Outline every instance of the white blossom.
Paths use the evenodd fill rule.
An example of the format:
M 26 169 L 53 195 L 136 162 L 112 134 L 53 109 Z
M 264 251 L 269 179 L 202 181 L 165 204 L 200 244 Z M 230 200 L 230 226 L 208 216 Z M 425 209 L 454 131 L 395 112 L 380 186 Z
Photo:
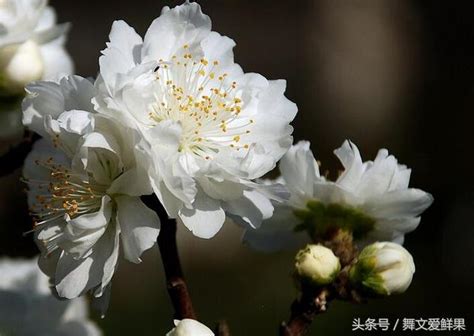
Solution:
M 153 189 L 170 217 L 179 218 L 197 237 L 208 238 L 214 236 L 222 226 L 227 215 L 250 227 L 258 227 L 262 220 L 271 216 L 274 208 L 268 198 L 281 198 L 280 188 L 256 185 L 253 181 L 272 169 L 292 143 L 292 128 L 289 124 L 295 116 L 298 108 L 284 96 L 286 84 L 283 80 L 269 81 L 259 74 L 243 72 L 233 59 L 234 41 L 211 30 L 211 20 L 196 3 L 185 3 L 172 9 L 164 7 L 160 17 L 153 21 L 143 39 L 123 21 L 114 22 L 110 35 L 110 40 L 100 59 L 100 77 L 96 84 L 100 91 L 94 101 L 99 112 L 112 116 L 128 126 L 139 131 L 142 137 L 139 145 L 144 162 L 148 161 L 148 172 Z
M 0 138 L 10 146 L 0 149 L 1 153 L 21 140 L 24 130 L 21 120 L 21 99 L 24 94 L 25 85 L 36 80 L 56 80 L 73 72 L 73 64 L 71 58 L 65 49 L 66 34 L 69 28 L 68 24 L 56 24 L 56 15 L 53 8 L 47 6 L 47 0 L 0 0 L 0 95 L 1 99 L 0 106 Z
M 195 320 L 191 319 L 185 319 L 181 320 L 174 320 L 175 327 L 171 331 L 166 334 L 166 336 L 214 336 L 214 334 L 208 327 L 201 323 Z
M 103 297 L 105 308 L 107 301 L 109 285 L 117 264 L 120 244 L 127 260 L 139 264 L 141 254 L 155 244 L 159 229 L 159 219 L 155 212 L 145 206 L 139 196 L 152 193 L 145 173 L 137 163 L 131 147 L 135 133 L 124 129 L 112 120 L 96 114 L 90 101 L 94 93 L 93 84 L 84 78 L 74 76 L 61 79 L 60 83 L 50 82 L 39 82 L 27 86 L 28 95 L 23 104 L 25 125 L 44 137 L 35 144 L 25 163 L 24 178 L 29 187 L 28 200 L 31 211 L 36 220 L 34 229 L 36 240 L 42 252 L 39 265 L 53 280 L 59 296 L 72 299 L 91 289 L 95 297 Z
M 399 294 L 405 292 L 411 283 L 415 269 L 415 265 L 411 254 L 404 248 L 397 244 L 389 242 L 378 242 L 365 247 L 360 254 L 357 261 L 350 271 L 350 279 L 355 285 L 378 295 L 384 295 Z
M 260 230 L 249 230 L 245 233 L 244 240 L 255 248 L 265 250 L 274 250 L 285 246 L 301 244 L 309 239 L 305 232 L 294 232 L 299 229 L 313 230 L 315 234 L 322 234 L 335 225 L 351 231 L 361 245 L 378 240 L 387 240 L 402 244 L 404 240 L 404 234 L 413 231 L 420 223 L 420 214 L 434 201 L 431 195 L 419 189 L 409 188 L 409 183 L 411 170 L 404 165 L 398 164 L 397 159 L 384 148 L 379 151 L 374 161 L 362 161 L 358 148 L 352 142 L 346 141 L 335 152 L 345 169 L 334 183 L 320 174 L 318 164 L 311 151 L 309 142 L 300 142 L 292 147 L 282 159 L 279 167 L 282 175 L 278 182 L 284 183 L 291 194 L 290 200 L 282 204 L 276 204 L 275 216 L 263 224 Z
M 68 29 L 68 24 L 57 25 L 55 11 L 47 5 L 47 0 L 0 0 L 0 95 L 22 94 L 25 85 L 32 81 L 41 79 L 52 80 L 73 72 L 72 62 L 64 47 L 66 33 Z
M 37 260 L 9 259 L 0 259 L 0 335 L 7 335 L 26 336 L 30 335 L 45 336 L 98 336 L 102 334 L 93 321 L 88 320 L 88 309 L 85 297 L 69 301 L 60 301 L 51 294 L 47 277 L 41 273 L 37 266 Z

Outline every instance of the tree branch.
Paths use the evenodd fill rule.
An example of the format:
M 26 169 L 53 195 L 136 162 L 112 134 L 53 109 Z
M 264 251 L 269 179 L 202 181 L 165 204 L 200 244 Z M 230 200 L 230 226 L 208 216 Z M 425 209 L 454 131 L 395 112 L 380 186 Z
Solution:
M 161 226 L 160 233 L 157 240 L 165 273 L 167 284 L 167 288 L 175 313 L 174 318 L 180 320 L 186 318 L 196 319 L 196 314 L 194 310 L 191 298 L 183 273 L 178 252 L 176 237 L 177 227 L 175 219 L 170 219 L 155 195 L 142 197 L 143 201 L 151 208 L 156 211 L 161 221 Z
M 220 320 L 215 330 L 215 332 L 216 336 L 230 336 L 230 329 L 228 324 L 227 321 L 223 320 Z
M 35 141 L 39 138 L 36 134 L 33 134 L 28 131 L 25 131 L 24 139 L 18 144 L 10 149 L 7 153 L 0 157 L 0 176 L 4 176 L 11 173 L 22 166 L 26 157 L 31 150 Z
M 300 299 L 293 302 L 291 306 L 291 314 L 288 323 L 283 322 L 280 327 L 280 336 L 297 336 L 304 335 L 307 333 L 312 322 L 317 315 L 326 311 L 329 298 L 330 292 L 327 288 L 321 288 L 318 292 L 314 293 L 314 292 L 303 291 Z

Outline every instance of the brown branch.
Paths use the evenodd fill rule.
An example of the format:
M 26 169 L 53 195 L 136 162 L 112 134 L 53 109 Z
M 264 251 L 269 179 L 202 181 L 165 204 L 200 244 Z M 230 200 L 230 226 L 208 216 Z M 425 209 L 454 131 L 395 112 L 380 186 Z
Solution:
M 0 176 L 4 176 L 11 173 L 22 166 L 26 157 L 31 150 L 35 141 L 38 139 L 38 136 L 29 132 L 30 131 L 26 131 L 23 140 L 18 144 L 10 149 L 7 153 L 0 157 Z
M 176 237 L 177 227 L 175 219 L 170 219 L 162 205 L 159 202 L 155 195 L 143 197 L 144 202 L 151 208 L 155 210 L 160 218 L 161 222 L 161 226 L 160 233 L 157 240 L 165 273 L 167 284 L 167 288 L 175 313 L 174 318 L 179 320 L 187 318 L 196 319 L 196 314 L 194 310 L 191 298 L 183 273 L 178 252 Z
M 307 333 L 312 322 L 317 315 L 326 311 L 329 298 L 330 292 L 327 288 L 322 288 L 316 292 L 304 291 L 300 299 L 293 302 L 291 306 L 291 314 L 288 323 L 283 322 L 280 327 L 280 336 L 297 336 L 304 335 Z
M 218 336 L 229 336 L 231 335 L 229 326 L 227 322 L 228 321 L 222 320 L 221 322 L 220 320 L 216 328 L 215 333 Z

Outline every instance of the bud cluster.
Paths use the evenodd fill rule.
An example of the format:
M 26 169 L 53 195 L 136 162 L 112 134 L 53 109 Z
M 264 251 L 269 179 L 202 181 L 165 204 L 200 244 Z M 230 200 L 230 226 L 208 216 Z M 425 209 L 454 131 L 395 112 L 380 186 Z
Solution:
M 329 240 L 326 244 L 329 248 L 320 244 L 310 244 L 298 252 L 295 259 L 295 271 L 297 278 L 302 285 L 316 287 L 326 286 L 336 282 L 337 277 L 343 278 L 349 281 L 338 281 L 345 286 L 350 286 L 351 290 L 366 296 L 387 296 L 402 293 L 407 290 L 412 280 L 415 269 L 413 259 L 409 252 L 399 244 L 388 242 L 377 242 L 367 246 L 358 255 L 355 247 L 349 251 L 354 254 L 354 259 L 348 263 L 344 255 L 344 250 L 347 246 L 338 247 Z M 339 242 L 335 237 L 334 242 Z M 336 254 L 343 258 L 339 258 Z

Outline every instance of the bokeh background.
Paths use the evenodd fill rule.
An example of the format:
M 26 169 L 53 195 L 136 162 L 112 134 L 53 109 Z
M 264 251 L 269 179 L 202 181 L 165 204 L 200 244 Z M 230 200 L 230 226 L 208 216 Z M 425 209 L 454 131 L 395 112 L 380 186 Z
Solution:
M 331 305 L 328 313 L 316 318 L 311 335 L 343 335 L 351 333 L 352 319 L 420 317 L 465 318 L 469 335 L 474 332 L 474 176 L 473 172 L 474 50 L 474 16 L 468 1 L 314 0 L 285 1 L 271 0 L 202 0 L 201 4 L 205 13 L 211 16 L 215 30 L 236 40 L 235 59 L 248 72 L 258 72 L 271 79 L 285 78 L 288 82 L 287 96 L 300 107 L 295 123 L 295 140 L 306 139 L 311 141 L 313 150 L 325 169 L 335 172 L 341 167 L 332 153 L 347 137 L 355 142 L 366 159 L 372 159 L 379 148 L 386 147 L 402 162 L 413 168 L 411 185 L 432 192 L 436 201 L 424 215 L 419 229 L 406 237 L 406 247 L 414 255 L 417 269 L 412 286 L 405 294 L 386 300 L 376 300 L 358 306 L 337 302 Z M 294 251 L 260 255 L 240 244 L 241 229 L 228 222 L 224 229 L 212 240 L 195 239 L 183 226 L 179 227 L 179 243 L 184 267 L 200 320 L 212 327 L 219 319 L 227 319 L 233 335 L 275 335 L 280 322 L 288 317 L 290 304 L 297 294 L 290 277 Z M 96 319 L 107 335 L 163 335 L 170 329 L 172 313 L 165 286 L 159 253 L 156 248 L 146 253 L 143 264 L 135 265 L 123 260 L 114 279 L 111 305 L 105 320 Z M 175 6 L 181 1 L 134 0 L 69 1 L 51 0 L 61 22 L 72 22 L 68 45 L 79 75 L 95 77 L 98 71 L 98 58 L 108 39 L 108 32 L 114 19 L 124 19 L 142 35 L 164 5 Z M 32 225 L 27 213 L 23 187 L 18 181 L 20 171 L 0 179 L 0 255 L 31 256 L 37 253 L 30 236 L 21 236 Z

